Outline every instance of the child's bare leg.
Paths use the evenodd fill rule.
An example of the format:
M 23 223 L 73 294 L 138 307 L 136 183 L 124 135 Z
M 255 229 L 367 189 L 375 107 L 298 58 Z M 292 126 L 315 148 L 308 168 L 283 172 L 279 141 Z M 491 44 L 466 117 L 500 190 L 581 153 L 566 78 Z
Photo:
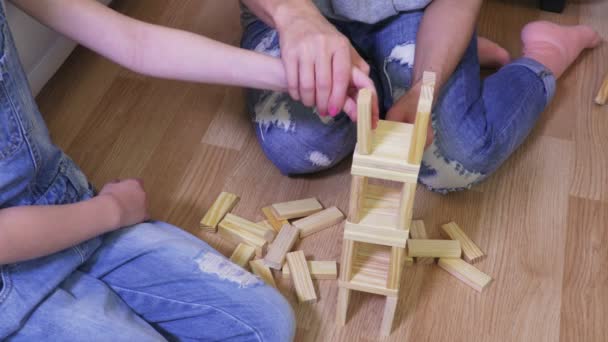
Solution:
M 601 42 L 601 38 L 596 31 L 590 27 L 585 25 L 567 26 L 560 25 L 545 21 L 538 21 L 527 24 L 521 32 L 521 37 L 523 44 L 524 56 L 538 61 L 552 71 L 556 78 L 558 79 L 584 49 L 596 47 Z
M 510 62 L 511 58 L 507 50 L 502 47 L 496 43 L 484 37 L 478 36 L 477 41 L 477 48 L 478 52 L 479 64 L 483 67 L 494 68 L 498 68 Z

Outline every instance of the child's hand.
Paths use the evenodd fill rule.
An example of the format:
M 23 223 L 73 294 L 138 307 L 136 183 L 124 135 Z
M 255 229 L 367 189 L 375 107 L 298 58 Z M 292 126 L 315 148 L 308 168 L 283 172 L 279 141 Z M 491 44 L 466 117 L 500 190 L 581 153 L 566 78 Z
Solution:
M 99 193 L 99 196 L 107 196 L 111 198 L 117 206 L 119 215 L 119 226 L 122 227 L 131 225 L 142 222 L 150 218 L 147 207 L 146 194 L 141 180 L 135 179 L 127 179 L 120 181 L 116 181 L 105 184 Z
M 417 112 L 418 101 L 419 99 L 422 83 L 420 80 L 414 84 L 405 94 L 394 103 L 387 113 L 387 120 L 403 122 L 414 124 Z M 431 125 L 428 126 L 427 137 L 425 147 L 429 146 L 432 142 L 434 138 L 434 133 Z

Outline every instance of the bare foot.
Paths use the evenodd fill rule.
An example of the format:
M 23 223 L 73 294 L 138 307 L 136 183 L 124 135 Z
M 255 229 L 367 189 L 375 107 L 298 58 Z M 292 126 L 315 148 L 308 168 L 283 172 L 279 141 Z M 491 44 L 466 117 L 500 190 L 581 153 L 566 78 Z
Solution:
M 478 52 L 479 62 L 482 67 L 495 68 L 499 68 L 508 63 L 509 63 L 511 58 L 509 54 L 506 50 L 496 43 L 484 37 L 478 36 L 477 41 Z
M 544 65 L 553 72 L 556 78 L 559 78 L 584 49 L 598 46 L 601 42 L 601 38 L 595 30 L 590 27 L 585 25 L 567 26 L 558 25 L 547 21 L 538 21 L 527 24 L 521 32 L 521 38 L 524 46 L 523 51 L 525 56 L 533 59 Z

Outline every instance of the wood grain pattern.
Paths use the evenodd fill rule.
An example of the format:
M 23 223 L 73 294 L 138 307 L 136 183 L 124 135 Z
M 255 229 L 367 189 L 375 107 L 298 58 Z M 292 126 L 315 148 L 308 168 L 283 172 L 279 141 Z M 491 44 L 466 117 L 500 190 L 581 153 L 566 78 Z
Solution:
M 240 266 L 244 268 L 248 266 L 250 260 L 252 260 L 256 253 L 255 248 L 244 243 L 239 243 L 230 258 L 231 261 Z
M 434 240 L 428 239 L 424 240 L 418 239 L 410 239 L 407 244 L 408 248 L 408 256 L 413 257 L 451 258 L 460 258 L 462 253 L 460 241 L 456 240 Z
M 282 268 L 287 253 L 290 252 L 297 241 L 300 233 L 298 229 L 290 224 L 286 224 L 281 229 L 278 235 L 269 248 L 267 253 L 264 258 L 264 263 L 269 267 L 279 270 Z
M 410 239 L 429 239 L 425 226 L 424 221 L 420 220 L 413 220 L 410 230 Z M 415 263 L 426 265 L 427 264 L 434 264 L 434 258 L 429 258 L 419 257 L 414 259 Z
M 284 219 L 282 220 L 278 219 L 275 215 L 271 207 L 267 205 L 267 207 L 262 208 L 262 211 L 267 220 L 267 221 L 271 226 L 277 233 L 280 231 L 282 226 L 286 224 L 289 224 L 289 221 Z
M 265 265 L 262 259 L 256 259 L 258 260 L 253 260 L 249 262 L 252 272 L 261 278 L 265 282 L 269 285 L 276 288 L 277 286 L 271 271 L 269 267 Z
M 472 264 L 477 262 L 483 259 L 485 255 L 481 250 L 462 230 L 455 222 L 450 222 L 441 226 L 442 230 L 447 237 L 451 239 L 460 241 L 463 255 L 463 259 Z
M 343 221 L 344 217 L 342 213 L 338 208 L 334 206 L 323 210 L 304 218 L 292 222 L 293 226 L 299 229 L 300 233 L 300 238 L 302 238 L 317 232 L 335 225 Z
M 497 279 L 480 295 L 438 267 L 404 267 L 397 312 L 391 336 L 381 341 L 460 341 L 477 337 L 485 341 L 605 341 L 608 331 L 603 319 L 608 315 L 608 289 L 605 278 L 607 237 L 605 227 L 608 197 L 608 107 L 595 105 L 594 98 L 608 69 L 608 43 L 584 54 L 558 81 L 555 95 L 528 138 L 497 172 L 470 191 L 440 196 L 418 187 L 413 216 L 424 220 L 430 237 L 438 236 L 440 225 L 453 219 L 487 252 L 487 257 L 475 266 Z M 121 177 L 139 177 L 144 180 L 153 218 L 167 221 L 202 239 L 228 257 L 237 245 L 224 237 L 199 231 L 199 220 L 221 190 L 242 196 L 233 214 L 257 220 L 263 205 L 298 198 L 317 197 L 322 203 L 348 211 L 350 159 L 317 176 L 285 177 L 268 161 L 257 141 L 249 113 L 241 108 L 244 99 L 227 100 L 239 95 L 240 90 L 216 85 L 189 84 L 137 76 L 79 46 L 36 98 L 54 141 L 72 157 L 98 189 L 107 181 Z M 312 307 L 298 305 L 291 280 L 277 279 L 278 288 L 294 306 L 297 322 L 295 341 L 377 341 L 385 298 L 350 291 L 349 320 L 343 328 L 335 324 L 337 281 L 316 281 L 320 301 Z M 568 25 L 589 24 L 608 38 L 608 1 L 570 1 L 562 15 L 539 11 L 533 1 L 490 0 L 483 2 L 477 34 L 490 38 L 506 48 L 514 59 L 521 56 L 520 30 L 531 20 L 548 20 Z M 241 36 L 238 2 L 214 1 L 114 0 L 112 6 L 126 15 L 158 24 L 186 29 L 237 46 Z M 343 245 L 342 230 L 335 226 L 301 240 L 299 247 L 318 260 L 338 260 Z
M 308 303 L 317 301 L 317 297 L 308 267 L 305 256 L 303 251 L 297 251 L 286 254 L 287 262 L 291 271 L 291 275 L 296 291 L 299 303 Z
M 358 144 L 356 149 L 360 153 L 364 155 L 371 153 L 372 143 L 372 130 L 371 126 L 372 114 L 372 93 L 370 89 L 361 89 L 358 94 L 357 99 L 357 113 L 358 117 L 357 124 L 357 140 Z
M 488 286 L 492 280 L 492 278 L 479 270 L 462 259 L 454 258 L 440 258 L 438 262 L 438 266 L 454 276 L 477 291 L 482 292 L 486 286 Z
M 316 198 L 307 198 L 305 199 L 297 200 L 273 204 L 271 207 L 276 218 L 280 220 L 286 220 L 291 219 L 298 218 L 310 215 L 323 210 L 323 207 Z
M 420 164 L 425 146 L 433 99 L 435 83 L 435 73 L 428 71 L 423 71 L 422 84 L 417 109 L 416 117 L 414 125 L 414 129 L 411 140 L 408 158 L 408 162 L 411 164 Z
M 225 227 L 230 227 L 239 229 L 260 237 L 269 242 L 273 241 L 277 233 L 272 229 L 262 225 L 260 225 L 238 216 L 230 213 L 227 213 L 224 218 L 219 224 Z
M 336 261 L 308 261 L 307 263 L 309 270 L 312 279 L 317 280 L 333 280 L 337 279 L 337 265 Z M 290 278 L 290 272 L 289 267 L 286 263 L 282 269 L 282 274 L 283 278 Z
M 229 212 L 235 207 L 238 202 L 239 198 L 237 195 L 231 193 L 225 192 L 221 192 L 213 204 L 201 220 L 200 225 L 200 229 L 211 232 L 216 232 L 218 223 L 225 217 L 225 215 Z
M 596 96 L 595 99 L 596 104 L 601 105 L 605 105 L 607 100 L 608 100 L 608 72 L 607 72 L 604 77 Z

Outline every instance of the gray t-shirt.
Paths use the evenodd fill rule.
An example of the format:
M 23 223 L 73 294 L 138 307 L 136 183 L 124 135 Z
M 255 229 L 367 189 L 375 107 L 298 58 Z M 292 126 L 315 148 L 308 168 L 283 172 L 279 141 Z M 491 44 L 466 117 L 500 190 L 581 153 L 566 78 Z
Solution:
M 325 17 L 343 21 L 355 21 L 369 24 L 373 24 L 402 12 L 423 9 L 433 0 L 312 0 Z M 244 27 L 257 19 L 245 6 L 242 6 L 243 11 L 241 17 Z

